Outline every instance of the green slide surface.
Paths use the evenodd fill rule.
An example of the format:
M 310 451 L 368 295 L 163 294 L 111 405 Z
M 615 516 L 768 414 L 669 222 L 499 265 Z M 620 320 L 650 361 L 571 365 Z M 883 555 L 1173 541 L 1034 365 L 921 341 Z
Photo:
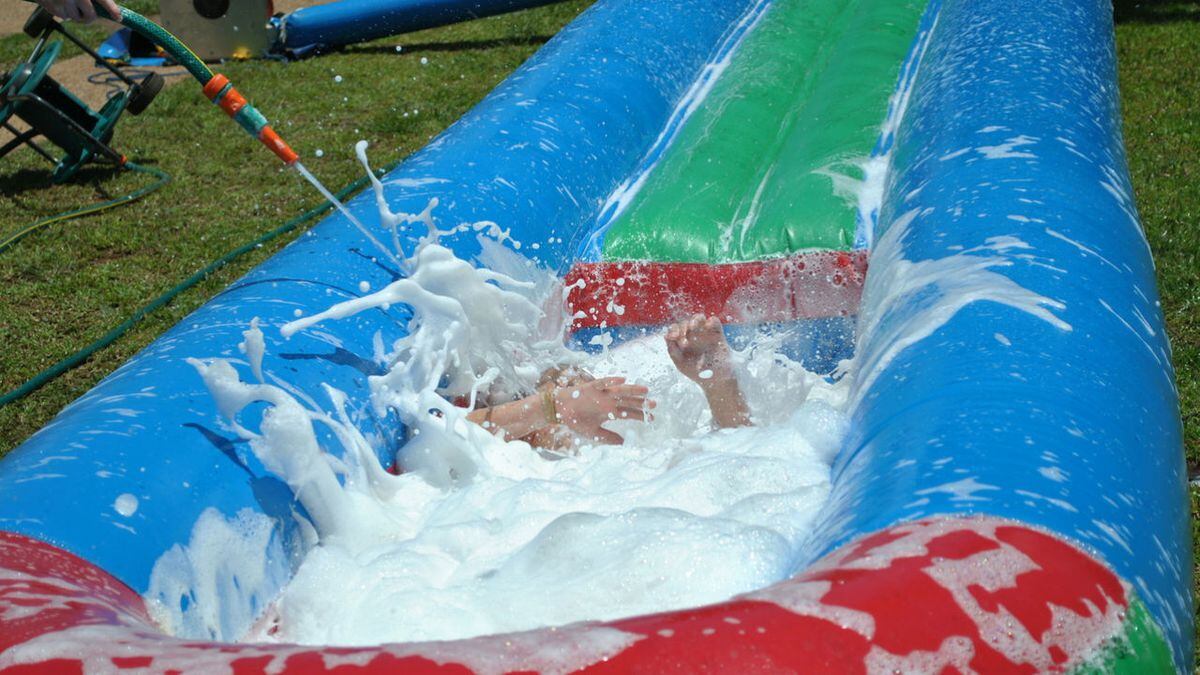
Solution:
M 836 189 L 834 175 L 862 178 L 861 165 L 874 147 L 903 63 L 916 34 L 925 0 L 777 0 L 732 58 L 732 62 L 631 202 L 607 233 L 602 254 L 605 260 L 641 260 L 716 263 L 758 260 L 813 249 L 848 249 L 853 245 L 856 223 L 854 197 Z

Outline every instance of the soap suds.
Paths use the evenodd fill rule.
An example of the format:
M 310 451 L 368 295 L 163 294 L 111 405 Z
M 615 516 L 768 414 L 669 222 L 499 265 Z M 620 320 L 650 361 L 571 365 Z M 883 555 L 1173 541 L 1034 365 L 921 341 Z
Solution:
M 234 362 L 225 359 L 191 360 L 211 391 L 228 429 L 245 439 L 266 468 L 287 482 L 312 520 L 318 540 L 267 616 L 245 639 L 260 641 L 353 645 L 452 639 L 641 614 L 717 602 L 770 584 L 791 575 L 817 512 L 829 494 L 830 464 L 844 431 L 846 387 L 809 373 L 782 354 L 780 339 L 765 333 L 735 355 L 735 367 L 758 426 L 711 432 L 711 416 L 702 391 L 676 371 L 658 334 L 586 356 L 563 347 L 564 312 L 544 310 L 562 304 L 561 283 L 514 252 L 518 244 L 494 223 L 465 224 L 442 231 L 434 222 L 435 200 L 420 214 L 393 214 L 378 193 L 381 221 L 396 241 L 415 224 L 426 229 L 413 254 L 401 260 L 405 277 L 373 293 L 291 322 L 280 330 L 285 338 L 375 307 L 404 303 L 413 308 L 408 334 L 389 345 L 377 345 L 390 369 L 369 379 L 371 402 L 378 414 L 396 414 L 408 430 L 398 477 L 382 470 L 374 448 L 348 418 L 345 394 L 326 386 L 327 402 L 300 401 L 279 383 L 246 382 Z M 547 366 L 580 364 L 598 377 L 621 375 L 648 386 L 659 405 L 650 424 L 615 419 L 605 425 L 627 438 L 622 446 L 580 445 L 575 452 L 550 456 L 520 441 L 506 442 L 471 422 L 453 400 L 501 402 L 531 393 Z M 479 268 L 458 258 L 440 239 L 475 232 L 484 249 Z M 256 401 L 269 404 L 256 427 L 240 415 Z M 338 447 L 322 447 L 318 427 L 332 431 Z

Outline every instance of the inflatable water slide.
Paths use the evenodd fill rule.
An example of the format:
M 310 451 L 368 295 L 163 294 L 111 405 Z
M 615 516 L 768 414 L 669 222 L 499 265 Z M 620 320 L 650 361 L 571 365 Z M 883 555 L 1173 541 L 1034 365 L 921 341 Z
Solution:
M 0 462 L 0 672 L 798 672 L 813 673 L 1187 672 L 1193 661 L 1192 564 L 1177 391 L 1151 257 L 1134 204 L 1121 135 L 1111 14 L 1108 0 L 599 0 L 454 126 L 380 181 L 391 210 L 419 214 L 436 197 L 442 225 L 491 221 L 525 243 L 520 253 L 567 280 L 574 345 L 604 348 L 698 311 L 721 317 L 733 344 L 766 328 L 789 336 L 784 348 L 811 371 L 848 384 L 847 429 L 831 467 L 831 491 L 786 579 L 720 603 L 626 618 L 449 641 L 342 647 L 241 642 L 311 547 L 311 521 L 288 483 L 250 452 L 188 359 L 237 358 L 255 318 L 266 345 L 260 369 L 318 408 L 333 389 L 345 393 L 345 415 L 385 466 L 406 453 L 398 417 L 367 404 L 368 381 L 381 373 L 378 345 L 402 338 L 412 309 L 397 303 L 282 337 L 279 327 L 404 277 L 343 214 L 336 214 L 224 291 L 124 365 Z M 238 518 L 266 524 L 257 540 L 272 551 L 257 568 L 200 564 L 189 545 L 198 530 Z M 158 564 L 174 555 L 209 570 L 167 590 L 151 581 Z M 449 232 L 441 242 L 467 261 L 482 252 L 475 232 Z M 369 192 L 347 204 L 369 226 L 379 219 Z M 156 602 L 185 618 L 168 632 L 151 618 Z

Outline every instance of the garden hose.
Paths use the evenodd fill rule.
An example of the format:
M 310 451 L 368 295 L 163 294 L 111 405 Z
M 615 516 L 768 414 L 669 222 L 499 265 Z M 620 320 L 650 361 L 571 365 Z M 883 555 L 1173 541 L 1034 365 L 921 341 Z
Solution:
M 121 166 L 135 172 L 156 176 L 158 180 L 152 184 L 117 198 L 90 205 L 86 207 L 57 214 L 28 225 L 12 235 L 0 241 L 0 253 L 3 253 L 27 236 L 50 225 L 79 217 L 96 213 L 137 200 L 150 194 L 171 182 L 170 175 L 156 168 L 144 166 L 131 162 L 126 162 Z
M 122 7 L 119 17 L 111 16 L 102 6 L 96 6 L 98 16 L 118 22 L 145 37 L 166 51 L 200 83 L 206 96 L 223 110 L 248 133 L 266 146 L 289 167 L 296 164 L 299 157 L 271 127 L 267 119 L 242 96 L 224 75 L 216 74 L 181 41 L 165 29 L 138 13 Z M 328 211 L 334 204 L 325 202 L 242 246 L 227 253 L 156 298 L 99 339 L 41 372 L 25 383 L 0 396 L 0 408 L 29 394 L 65 372 L 89 359 L 92 355 L 116 341 L 148 314 L 167 304 L 181 293 L 199 283 L 240 256 L 286 233 Z M 136 200 L 158 189 L 170 181 L 170 176 L 159 170 L 127 162 L 131 170 L 158 176 L 159 182 L 119 198 L 38 221 L 0 242 L 0 254 L 31 233 L 58 222 L 101 211 Z M 369 179 L 363 176 L 334 195 L 339 201 L 364 186 Z M 395 168 L 397 161 L 384 170 Z
M 181 65 L 200 83 L 206 96 L 223 110 L 248 133 L 262 143 L 287 165 L 292 166 L 299 158 L 298 154 L 273 130 L 267 119 L 238 92 L 224 75 L 216 74 L 184 43 L 164 28 L 138 13 L 120 6 L 120 17 L 113 17 L 101 6 L 96 6 L 97 15 L 118 22 L 141 35 L 163 49 Z
M 39 373 L 23 384 L 0 396 L 0 409 L 29 394 L 69 370 L 83 363 L 100 350 L 115 342 L 147 315 L 169 303 L 180 294 L 201 282 L 240 256 L 312 220 L 333 208 L 333 203 L 326 201 L 248 243 L 229 252 L 192 275 L 135 312 L 125 321 L 89 345 Z M 336 199 L 343 200 L 367 184 L 371 178 L 364 176 L 347 185 L 334 195 Z M 384 174 L 400 164 L 398 160 L 377 171 Z M 145 171 L 148 167 L 139 167 Z

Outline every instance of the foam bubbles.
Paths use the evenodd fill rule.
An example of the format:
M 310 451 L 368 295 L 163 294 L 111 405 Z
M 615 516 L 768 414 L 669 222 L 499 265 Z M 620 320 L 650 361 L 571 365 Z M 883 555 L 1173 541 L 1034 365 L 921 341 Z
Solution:
M 125 493 L 118 496 L 114 501 L 113 507 L 116 512 L 120 515 L 127 518 L 133 516 L 139 508 L 139 501 L 137 497 L 129 493 Z
M 562 283 L 515 252 L 517 244 L 495 223 L 470 224 L 442 231 L 435 224 L 436 199 L 420 214 L 393 214 L 380 198 L 380 223 L 392 232 L 422 224 L 426 231 L 412 255 L 401 260 L 405 277 L 369 294 L 291 322 L 280 330 L 283 337 L 381 306 L 404 302 L 413 309 L 408 334 L 391 345 L 376 344 L 389 372 L 369 378 L 370 403 L 380 415 L 396 415 L 410 432 L 398 461 L 406 472 L 396 477 L 383 470 L 371 441 L 349 420 L 346 394 L 326 386 L 327 403 L 297 399 L 284 382 L 248 382 L 232 360 L 194 360 L 230 429 L 246 440 L 265 468 L 285 480 L 310 517 L 318 539 L 267 617 L 247 637 L 259 641 L 349 645 L 453 639 L 661 611 L 718 602 L 789 576 L 830 487 L 829 463 L 844 430 L 845 385 L 831 385 L 780 354 L 778 337 L 762 335 L 734 357 L 734 367 L 758 426 L 711 431 L 711 414 L 701 389 L 674 369 L 661 334 L 617 345 L 605 334 L 601 354 L 589 358 L 564 348 L 565 311 L 545 311 L 562 303 Z M 616 418 L 605 425 L 627 439 L 620 447 L 582 443 L 568 454 L 539 453 L 522 441 L 506 442 L 466 419 L 467 409 L 450 404 L 451 397 L 501 402 L 532 393 L 546 367 L 580 363 L 598 377 L 620 375 L 646 385 L 659 405 L 651 423 Z M 483 247 L 480 268 L 458 258 L 440 239 L 475 232 Z M 241 411 L 259 401 L 268 404 L 257 429 L 240 419 Z

